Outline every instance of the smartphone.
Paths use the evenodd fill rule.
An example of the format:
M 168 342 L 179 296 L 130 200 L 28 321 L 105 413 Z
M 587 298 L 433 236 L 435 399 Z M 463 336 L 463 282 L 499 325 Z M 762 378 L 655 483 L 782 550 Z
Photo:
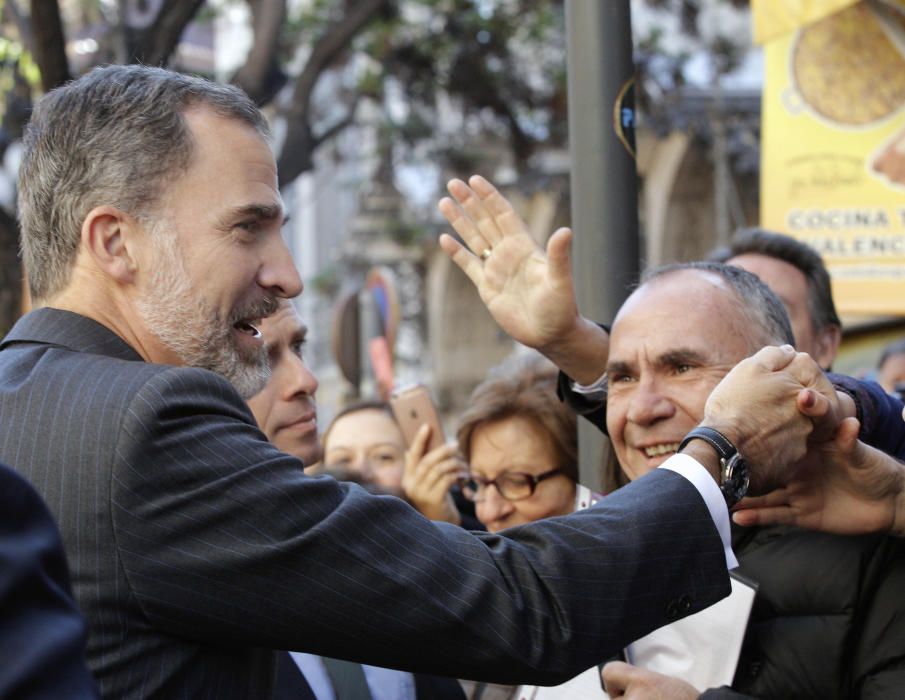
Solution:
M 430 451 L 445 444 L 445 439 L 438 413 L 427 388 L 420 384 L 416 384 L 394 391 L 390 398 L 390 402 L 393 412 L 407 445 L 411 445 L 419 428 L 426 423 L 431 427 L 431 431 L 427 451 Z
M 597 503 L 602 496 L 592 491 L 587 487 L 581 484 L 577 484 L 576 491 L 575 511 L 583 510 Z

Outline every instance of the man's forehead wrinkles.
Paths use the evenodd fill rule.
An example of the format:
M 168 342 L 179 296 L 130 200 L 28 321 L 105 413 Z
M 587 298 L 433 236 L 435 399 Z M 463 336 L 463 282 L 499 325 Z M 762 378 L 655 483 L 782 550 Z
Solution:
M 649 358 L 649 364 L 658 367 L 665 367 L 692 362 L 700 364 L 707 364 L 714 363 L 714 359 L 701 350 L 685 347 L 666 350 L 651 357 L 647 350 L 639 354 Z M 609 373 L 627 373 L 633 370 L 639 362 L 635 359 L 629 360 L 615 359 L 608 362 L 606 370 Z

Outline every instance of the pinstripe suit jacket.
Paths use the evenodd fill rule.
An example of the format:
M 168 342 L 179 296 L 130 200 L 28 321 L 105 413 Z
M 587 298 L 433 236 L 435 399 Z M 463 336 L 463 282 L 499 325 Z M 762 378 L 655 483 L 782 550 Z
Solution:
M 590 510 L 509 530 L 506 535 L 472 534 L 451 525 L 428 522 L 398 498 L 370 496 L 360 488 L 302 474 L 301 462 L 274 449 L 258 429 L 243 401 L 224 378 L 204 370 L 147 364 L 110 330 L 85 317 L 54 309 L 39 309 L 22 318 L 0 345 L 0 457 L 26 475 L 42 494 L 59 523 L 71 565 L 75 593 L 89 623 L 88 660 L 106 698 L 266 698 L 273 677 L 273 649 L 294 649 L 413 671 L 514 683 L 553 683 L 585 669 L 678 614 L 692 613 L 729 593 L 722 544 L 699 493 L 682 477 L 663 469 L 628 486 Z

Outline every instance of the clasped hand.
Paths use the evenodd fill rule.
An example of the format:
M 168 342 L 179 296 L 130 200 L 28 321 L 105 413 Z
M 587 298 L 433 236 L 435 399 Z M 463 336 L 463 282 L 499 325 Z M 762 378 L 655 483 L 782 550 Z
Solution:
M 717 386 L 707 400 L 702 424 L 715 428 L 730 439 L 751 467 L 751 491 L 757 494 L 786 483 L 792 478 L 797 466 L 810 454 L 814 454 L 816 445 L 832 439 L 843 417 L 843 408 L 834 388 L 818 365 L 806 353 L 797 353 L 790 345 L 780 347 L 768 346 L 735 366 Z

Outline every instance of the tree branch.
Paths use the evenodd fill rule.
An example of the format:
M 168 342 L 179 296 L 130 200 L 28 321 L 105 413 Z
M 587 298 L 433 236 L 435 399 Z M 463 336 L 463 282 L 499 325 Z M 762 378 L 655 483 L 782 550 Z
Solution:
M 65 51 L 65 37 L 57 0 L 31 0 L 31 25 L 34 38 L 34 59 L 40 70 L 43 90 L 48 91 L 70 80 L 69 66 Z
M 286 138 L 278 162 L 279 187 L 283 187 L 300 175 L 313 167 L 313 153 L 316 147 L 325 140 L 323 133 L 320 137 L 313 136 L 310 111 L 310 104 L 315 85 L 323 72 L 330 67 L 348 46 L 352 39 L 380 13 L 393 7 L 393 0 L 356 0 L 352 9 L 344 14 L 342 19 L 332 25 L 314 47 L 302 72 L 294 81 L 291 102 L 286 114 L 287 124 Z
M 278 187 L 282 189 L 303 173 L 313 168 L 314 139 L 308 121 L 298 121 L 289 128 L 277 163 L 278 177 Z
M 135 32 L 130 43 L 132 47 L 130 61 L 157 66 L 166 65 L 176 48 L 185 28 L 204 4 L 204 0 L 163 0 L 154 22 L 145 29 Z
M 7 0 L 4 2 L 0 2 L 5 20 L 14 24 L 18 31 L 21 42 L 27 51 L 33 55 L 35 54 L 34 36 L 28 19 L 24 16 L 14 0 Z
M 358 0 L 354 5 L 353 9 L 347 12 L 340 21 L 334 23 L 313 49 L 302 72 L 295 81 L 289 115 L 290 119 L 307 114 L 312 92 L 320 76 L 336 59 L 354 38 L 379 12 L 392 6 L 391 0 Z
M 354 123 L 358 104 L 361 98 L 357 94 L 345 117 L 335 122 L 329 127 L 312 139 L 313 147 L 315 149 L 325 142 L 333 138 Z
M 252 46 L 244 64 L 236 73 L 231 82 L 241 88 L 259 105 L 265 104 L 273 98 L 285 81 L 285 77 L 278 65 L 277 56 L 280 30 L 286 15 L 286 0 L 247 0 L 251 10 L 254 38 Z

